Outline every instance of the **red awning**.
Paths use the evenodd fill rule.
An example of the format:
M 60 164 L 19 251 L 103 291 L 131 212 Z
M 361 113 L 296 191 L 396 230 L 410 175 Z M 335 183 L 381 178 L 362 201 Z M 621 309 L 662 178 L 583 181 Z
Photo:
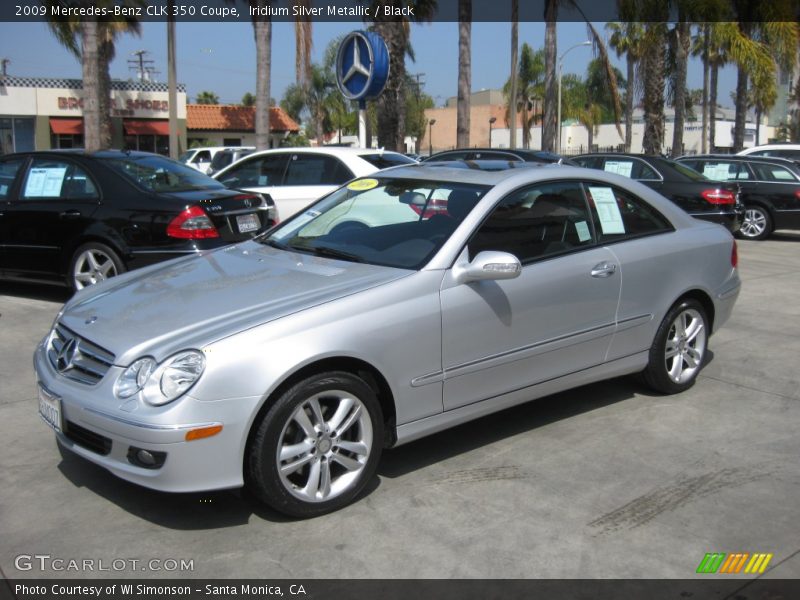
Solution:
M 79 118 L 51 118 L 49 119 L 51 131 L 55 134 L 75 134 L 79 135 L 84 134 L 83 119 Z
M 125 119 L 123 122 L 123 127 L 126 134 L 131 135 L 154 135 L 169 136 L 169 123 L 165 120 L 137 120 Z

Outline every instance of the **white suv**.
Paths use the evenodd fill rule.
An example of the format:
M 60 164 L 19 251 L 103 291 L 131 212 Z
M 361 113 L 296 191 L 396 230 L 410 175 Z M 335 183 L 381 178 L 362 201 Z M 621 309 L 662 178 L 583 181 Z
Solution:
M 800 162 L 800 144 L 782 143 L 769 144 L 757 146 L 740 151 L 737 155 L 744 155 L 768 157 L 777 157 L 792 160 L 796 162 Z
M 179 161 L 205 174 L 208 174 L 211 163 L 215 155 L 219 152 L 225 150 L 255 150 L 255 147 L 249 146 L 220 146 L 216 147 L 203 147 L 190 149 L 179 157 Z

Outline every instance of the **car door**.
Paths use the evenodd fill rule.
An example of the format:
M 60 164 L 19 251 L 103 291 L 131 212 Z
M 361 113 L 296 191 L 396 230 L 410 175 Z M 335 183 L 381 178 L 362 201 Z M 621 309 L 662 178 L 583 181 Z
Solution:
M 7 255 L 6 248 L 10 233 L 13 228 L 13 224 L 9 208 L 16 192 L 16 184 L 18 177 L 22 171 L 26 159 L 22 157 L 14 157 L 0 160 L 0 271 L 5 271 L 7 265 L 6 260 Z
M 784 166 L 775 164 L 750 162 L 750 165 L 754 172 L 757 182 L 758 197 L 774 208 L 775 223 L 777 227 L 800 227 L 800 182 L 792 171 Z
M 29 163 L 20 181 L 17 194 L 8 205 L 4 217 L 6 221 L 5 244 L 5 270 L 10 273 L 17 273 L 32 277 L 51 279 L 63 273 L 69 258 L 68 254 L 74 242 L 87 227 L 100 202 L 100 191 L 86 169 L 69 159 L 59 157 L 35 156 Z
M 449 410 L 603 363 L 614 330 L 620 287 L 618 268 L 612 253 L 596 245 L 594 227 L 580 182 L 559 182 L 535 185 L 515 191 L 500 202 L 471 238 L 465 251 L 471 261 L 480 251 L 493 250 L 509 252 L 519 258 L 523 266 L 518 278 L 499 281 L 483 281 L 459 284 L 451 271 L 445 276 L 441 290 L 443 343 L 444 409 Z
M 283 187 L 278 197 L 273 197 L 279 210 L 282 219 L 292 215 L 354 177 L 352 171 L 341 162 L 337 157 L 323 154 L 295 152 L 289 156 Z

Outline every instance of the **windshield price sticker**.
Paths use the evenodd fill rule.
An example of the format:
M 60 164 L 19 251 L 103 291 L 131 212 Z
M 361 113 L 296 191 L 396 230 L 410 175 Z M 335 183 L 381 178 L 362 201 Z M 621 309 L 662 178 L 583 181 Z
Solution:
M 607 161 L 605 162 L 604 171 L 624 176 L 630 178 L 631 176 L 633 163 L 630 161 Z
M 32 168 L 29 174 L 24 193 L 24 197 L 56 197 L 60 195 L 63 182 L 66 172 L 66 167 L 60 168 Z
M 346 188 L 352 191 L 366 191 L 374 188 L 378 186 L 379 184 L 378 180 L 370 178 L 366 179 L 362 179 L 351 182 Z
M 625 230 L 618 204 L 612 189 L 607 187 L 591 187 L 590 185 L 589 190 L 596 207 L 603 234 L 607 235 L 616 234 L 624 234 Z

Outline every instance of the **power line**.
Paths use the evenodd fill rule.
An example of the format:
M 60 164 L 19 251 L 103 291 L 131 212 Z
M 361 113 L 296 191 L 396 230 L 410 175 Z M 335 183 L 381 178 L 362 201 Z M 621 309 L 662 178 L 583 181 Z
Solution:
M 136 72 L 139 81 L 153 81 L 160 72 L 155 70 L 154 65 L 155 61 L 145 58 L 145 56 L 150 54 L 149 51 L 144 50 L 140 50 L 132 53 L 132 55 L 138 57 L 135 59 L 130 59 L 127 61 L 129 70 Z

